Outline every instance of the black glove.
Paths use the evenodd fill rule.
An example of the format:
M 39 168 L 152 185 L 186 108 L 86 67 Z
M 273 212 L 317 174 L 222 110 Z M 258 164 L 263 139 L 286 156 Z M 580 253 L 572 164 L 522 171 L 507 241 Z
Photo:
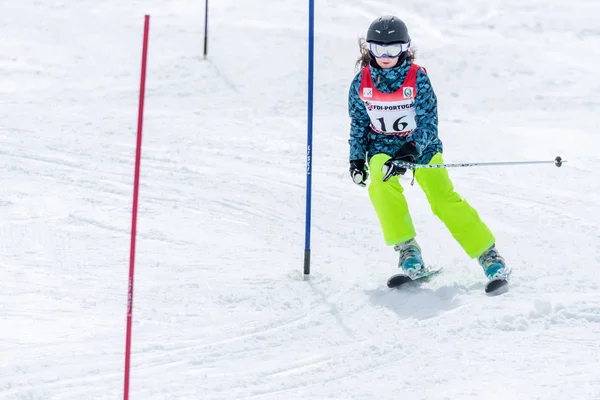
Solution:
M 358 159 L 356 160 L 351 160 L 350 163 L 350 169 L 349 167 L 350 174 L 354 182 L 358 185 L 364 187 L 366 186 L 366 181 L 369 175 L 367 168 L 365 164 L 365 160 Z
M 402 161 L 412 163 L 414 163 L 415 158 L 419 155 L 419 153 L 414 142 L 407 142 L 398 150 L 396 154 L 383 165 L 382 171 L 384 174 L 383 180 L 384 182 L 390 179 L 392 176 L 403 175 L 406 173 L 407 169 L 408 168 L 395 165 L 393 161 Z

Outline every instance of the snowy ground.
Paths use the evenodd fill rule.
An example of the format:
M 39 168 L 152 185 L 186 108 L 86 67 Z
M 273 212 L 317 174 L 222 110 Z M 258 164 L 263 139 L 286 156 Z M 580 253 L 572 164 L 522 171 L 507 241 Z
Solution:
M 313 161 L 312 280 L 301 281 L 304 240 L 307 50 L 307 2 L 296 0 L 243 1 L 225 0 L 211 3 L 209 59 L 202 60 L 203 2 L 149 0 L 144 2 L 4 0 L 0 18 L 0 399 L 122 399 L 129 239 L 143 16 L 152 15 L 144 133 L 134 311 L 131 399 L 181 399 L 600 399 L 600 277 L 600 223 L 599 122 L 600 3 L 595 0 L 565 1 L 470 0 L 391 3 L 380 1 L 317 1 L 316 16 L 315 131 Z M 356 41 L 374 17 L 390 12 L 406 20 L 418 52 L 418 62 L 428 69 L 439 99 L 440 127 L 447 162 L 549 160 L 558 155 L 569 161 L 561 170 L 551 165 L 455 169 L 450 172 L 458 191 L 473 204 L 497 236 L 498 246 L 514 270 L 511 292 L 492 298 L 483 295 L 484 276 L 474 260 L 469 260 L 429 209 L 418 186 L 406 189 L 426 261 L 444 266 L 444 273 L 424 285 L 401 292 L 386 289 L 385 280 L 395 271 L 396 253 L 383 245 L 380 230 L 366 191 L 352 184 L 347 171 L 347 90 L 355 71 Z

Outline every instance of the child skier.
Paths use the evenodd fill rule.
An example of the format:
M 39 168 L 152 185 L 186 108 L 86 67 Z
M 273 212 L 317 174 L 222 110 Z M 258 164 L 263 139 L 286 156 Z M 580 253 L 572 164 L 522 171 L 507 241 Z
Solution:
M 416 233 L 398 177 L 407 171 L 391 162 L 395 160 L 425 164 L 443 164 L 442 143 L 438 136 L 437 99 L 425 69 L 414 63 L 414 54 L 410 49 L 411 42 L 407 27 L 403 21 L 393 16 L 383 16 L 370 23 L 365 41 L 360 41 L 361 56 L 357 62 L 361 69 L 352 82 L 349 92 L 349 114 L 351 119 L 350 144 L 350 174 L 355 183 L 364 187 L 371 171 L 371 177 L 368 192 L 382 228 L 385 243 L 399 252 L 399 267 L 411 278 L 418 276 L 421 269 L 425 268 L 420 247 L 415 239 Z M 441 168 L 415 169 L 414 177 L 425 194 L 433 212 L 444 224 L 470 258 L 477 258 L 488 280 L 506 280 L 511 272 L 495 247 L 495 238 L 478 214 L 455 190 L 446 169 Z

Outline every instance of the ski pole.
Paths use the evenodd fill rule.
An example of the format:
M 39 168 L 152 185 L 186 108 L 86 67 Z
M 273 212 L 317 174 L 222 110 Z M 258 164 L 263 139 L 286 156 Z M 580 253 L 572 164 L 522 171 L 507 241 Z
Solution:
M 440 164 L 419 164 L 403 161 L 392 161 L 394 165 L 404 168 L 411 169 L 436 168 L 468 167 L 481 166 L 489 166 L 512 165 L 535 164 L 545 164 L 552 163 L 559 167 L 567 161 L 558 156 L 553 161 L 519 161 L 497 162 L 484 162 L 462 163 Z M 382 171 L 385 173 L 388 171 Z

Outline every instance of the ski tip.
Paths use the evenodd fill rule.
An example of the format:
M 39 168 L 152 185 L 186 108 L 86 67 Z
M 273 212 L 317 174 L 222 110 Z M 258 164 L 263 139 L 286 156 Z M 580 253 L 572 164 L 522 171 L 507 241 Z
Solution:
M 494 279 L 486 284 L 485 289 L 486 294 L 490 295 L 491 296 L 499 295 L 507 292 L 508 290 L 508 281 L 505 279 Z
M 412 281 L 407 275 L 403 274 L 398 274 L 394 275 L 388 279 L 387 284 L 388 288 L 395 288 L 399 286 Z

